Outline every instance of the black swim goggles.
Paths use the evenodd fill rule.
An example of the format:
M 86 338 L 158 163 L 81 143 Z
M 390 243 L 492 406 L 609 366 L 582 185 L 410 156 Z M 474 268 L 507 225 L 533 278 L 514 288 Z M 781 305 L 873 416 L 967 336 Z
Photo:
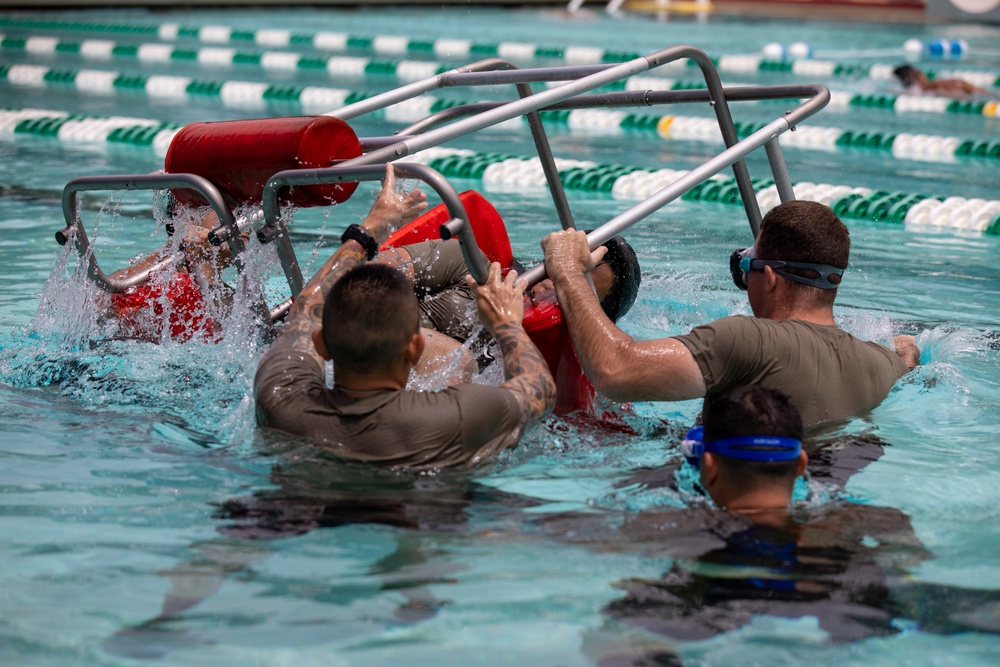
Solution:
M 687 461 L 697 469 L 700 469 L 700 461 L 706 451 L 732 458 L 750 461 L 773 462 L 783 462 L 798 459 L 801 451 L 801 441 L 797 439 L 777 436 L 739 436 L 704 442 L 704 426 L 694 426 L 681 442 L 681 450 Z
M 790 280 L 822 289 L 836 289 L 839 285 L 839 280 L 836 284 L 830 280 L 831 276 L 843 276 L 844 269 L 828 265 L 778 260 L 760 260 L 753 257 L 754 247 L 734 250 L 730 257 L 730 270 L 735 285 L 742 290 L 748 290 L 748 275 L 751 270 L 761 270 L 766 266 L 770 266 L 779 275 Z M 819 278 L 809 278 L 786 271 L 785 268 L 804 269 L 814 271 L 819 274 Z

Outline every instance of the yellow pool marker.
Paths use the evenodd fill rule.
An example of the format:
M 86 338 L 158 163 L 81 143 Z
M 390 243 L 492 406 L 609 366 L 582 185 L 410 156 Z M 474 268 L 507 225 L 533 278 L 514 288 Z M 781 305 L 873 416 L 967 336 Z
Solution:
M 659 119 L 656 127 L 656 131 L 659 136 L 664 139 L 668 139 L 671 138 L 669 129 L 675 118 L 675 116 L 667 115 Z
M 658 12 L 672 12 L 684 14 L 697 14 L 710 13 L 715 10 L 713 4 L 710 2 L 695 0 L 680 1 L 670 0 L 632 0 L 625 3 L 625 9 L 628 11 L 645 12 L 653 13 Z
M 988 117 L 997 117 L 1000 110 L 1000 102 L 994 101 L 990 101 L 985 104 L 982 110 L 982 115 Z

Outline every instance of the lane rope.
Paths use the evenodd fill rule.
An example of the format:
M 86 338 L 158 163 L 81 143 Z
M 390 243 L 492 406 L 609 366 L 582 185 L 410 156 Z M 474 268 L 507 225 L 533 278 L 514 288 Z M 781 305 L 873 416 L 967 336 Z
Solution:
M 218 99 L 226 106 L 246 108 L 265 108 L 269 100 L 296 103 L 305 111 L 325 112 L 365 98 L 366 94 L 335 88 L 282 85 L 243 81 L 210 81 L 167 75 L 146 76 L 99 70 L 63 70 L 37 65 L 0 65 L 0 77 L 16 85 L 32 87 L 71 86 L 86 94 L 109 95 L 122 91 L 145 94 L 152 99 Z M 905 132 L 856 131 L 833 127 L 802 125 L 782 136 L 781 146 L 807 150 L 837 151 L 845 149 L 877 150 L 897 160 L 955 164 L 960 159 L 1000 160 L 1000 139 L 975 139 Z M 577 135 L 615 136 L 637 132 L 655 135 L 664 141 L 681 140 L 724 145 L 721 133 L 715 118 L 635 113 L 621 110 L 582 109 L 540 112 L 540 116 L 547 125 L 558 125 Z M 459 100 L 445 100 L 424 95 L 387 107 L 380 115 L 388 121 L 407 125 L 448 107 L 466 103 Z M 764 127 L 764 122 L 735 122 L 738 138 L 744 138 Z M 527 127 L 522 117 L 503 124 L 498 128 Z
M 245 44 L 268 48 L 308 47 L 321 51 L 344 53 L 350 51 L 392 56 L 408 55 L 466 61 L 471 58 L 499 57 L 522 63 L 544 59 L 574 64 L 617 63 L 641 57 L 646 53 L 611 50 L 598 47 L 542 45 L 522 42 L 476 42 L 466 39 L 421 39 L 395 35 L 355 35 L 339 32 L 296 32 L 282 29 L 240 30 L 222 25 L 194 26 L 166 23 L 156 26 L 59 21 L 25 18 L 1 18 L 0 27 L 30 30 L 89 32 L 126 35 L 143 38 L 153 37 L 164 42 L 188 39 L 210 44 Z M 808 57 L 788 58 L 788 52 L 773 54 L 737 54 L 716 56 L 711 59 L 720 71 L 730 73 L 779 72 L 811 77 L 894 80 L 893 65 L 870 65 L 830 60 L 815 60 Z M 1000 86 L 1000 72 L 954 69 L 926 69 L 929 78 L 962 78 L 980 87 Z M 655 73 L 675 72 L 698 66 L 685 59 L 656 68 Z
M 868 220 L 888 224 L 903 224 L 913 231 L 944 230 L 1000 235 L 1000 201 L 952 196 L 934 197 L 918 193 L 895 192 L 850 186 L 801 182 L 793 185 L 798 199 L 823 202 L 844 218 Z M 144 148 L 151 147 L 158 155 L 164 155 L 179 127 L 150 120 L 122 117 L 95 117 L 38 109 L 0 110 L 0 139 L 13 139 L 24 135 L 73 142 L 123 144 Z M 546 189 L 546 183 L 539 159 L 496 153 L 479 153 L 469 150 L 434 147 L 405 159 L 431 166 L 447 177 L 480 180 L 486 190 L 522 191 L 526 188 Z M 556 164 L 566 190 L 609 194 L 616 199 L 640 201 L 688 172 L 670 169 L 649 170 L 623 165 L 604 165 L 590 161 L 557 159 Z M 685 200 L 740 205 L 739 190 L 733 177 L 718 175 L 703 182 L 681 197 Z M 757 179 L 752 183 L 762 212 L 772 209 L 779 201 L 776 187 L 771 179 Z

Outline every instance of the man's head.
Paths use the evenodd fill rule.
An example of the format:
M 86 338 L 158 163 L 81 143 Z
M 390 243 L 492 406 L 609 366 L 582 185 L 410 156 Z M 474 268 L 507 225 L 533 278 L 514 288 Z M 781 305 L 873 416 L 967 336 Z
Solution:
M 841 220 L 825 205 L 808 201 L 790 201 L 775 207 L 764 218 L 754 247 L 746 252 L 752 252 L 752 259 L 744 258 L 741 265 L 748 269 L 742 273 L 747 288 L 750 283 L 749 275 L 755 271 L 768 272 L 784 279 L 783 287 L 786 295 L 799 306 L 832 308 L 843 272 L 848 266 L 850 246 L 849 232 Z M 734 254 L 731 263 L 735 280 L 739 276 L 734 264 L 741 260 Z M 750 304 L 754 305 L 753 289 Z
M 603 244 L 608 249 L 604 257 L 591 273 L 599 295 L 604 294 L 601 303 L 602 308 L 611 320 L 616 322 L 628 312 L 636 300 L 641 280 L 641 270 L 634 250 L 622 236 L 616 236 Z
M 701 483 L 718 504 L 735 509 L 773 509 L 786 506 L 790 500 L 795 479 L 804 472 L 807 456 L 801 449 L 804 428 L 800 414 L 785 394 L 756 385 L 735 388 L 705 400 L 703 414 L 703 441 L 705 451 L 700 460 Z
M 910 65 L 902 65 L 894 68 L 894 74 L 906 88 L 914 85 L 920 85 L 922 72 Z
M 360 375 L 369 375 L 395 371 L 404 360 L 415 364 L 423 345 L 412 360 L 414 350 L 409 349 L 414 343 L 414 337 L 420 339 L 418 302 L 411 285 L 399 271 L 386 265 L 366 264 L 350 270 L 334 284 L 325 302 L 322 323 L 322 341 L 337 371 Z

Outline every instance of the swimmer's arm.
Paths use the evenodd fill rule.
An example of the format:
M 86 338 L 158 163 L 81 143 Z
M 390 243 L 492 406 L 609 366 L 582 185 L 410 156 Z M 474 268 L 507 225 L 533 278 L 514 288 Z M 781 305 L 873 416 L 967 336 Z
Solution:
M 598 392 L 615 401 L 685 400 L 705 396 L 706 386 L 701 370 L 687 346 L 673 338 L 644 341 L 636 341 L 616 326 L 603 311 L 585 274 L 601 258 L 592 256 L 586 244 L 586 236 L 583 232 L 569 230 L 548 235 L 542 242 L 547 270 L 555 285 L 557 297 L 583 370 Z
M 523 285 L 516 282 L 517 274 L 511 270 L 504 279 L 500 277 L 500 264 L 495 262 L 490 265 L 488 277 L 484 285 L 477 285 L 470 276 L 466 280 L 476 297 L 481 321 L 497 342 L 501 350 L 506 380 L 501 386 L 512 391 L 521 409 L 522 427 L 534 422 L 553 409 L 555 402 L 555 382 L 540 352 L 528 336 L 522 325 L 524 309 Z

